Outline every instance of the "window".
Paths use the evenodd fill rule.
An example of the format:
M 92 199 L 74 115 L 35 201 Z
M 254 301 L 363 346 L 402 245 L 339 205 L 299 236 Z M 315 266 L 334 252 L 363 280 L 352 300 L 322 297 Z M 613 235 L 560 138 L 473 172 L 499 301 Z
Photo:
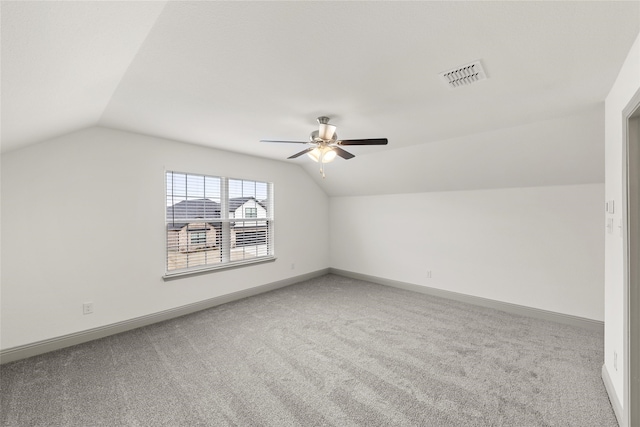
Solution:
M 206 232 L 193 232 L 190 234 L 191 238 L 191 245 L 202 245 L 206 244 Z
M 168 171 L 166 177 L 166 276 L 178 275 L 196 271 L 208 270 L 274 259 L 273 234 L 273 187 L 272 183 L 183 173 Z

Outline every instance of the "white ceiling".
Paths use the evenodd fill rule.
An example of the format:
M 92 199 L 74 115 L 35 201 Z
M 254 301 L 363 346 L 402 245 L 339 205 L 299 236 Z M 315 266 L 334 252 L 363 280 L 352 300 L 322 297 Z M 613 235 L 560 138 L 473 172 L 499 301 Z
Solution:
M 164 7 L 164 3 L 90 2 L 2 2 L 0 11 L 2 15 L 1 27 L 2 152 L 97 124 L 101 116 L 141 45 Z
M 304 156 L 292 161 L 304 166 L 330 195 L 443 190 L 603 182 L 602 104 L 640 28 L 640 2 L 153 2 L 2 2 L 2 148 L 4 152 L 92 125 L 100 125 L 281 160 L 305 147 L 257 142 L 261 139 L 306 140 L 318 115 L 329 115 L 341 138 L 390 138 L 387 147 L 354 147 L 355 160 L 339 159 L 327 166 L 327 179 L 321 181 L 316 166 Z M 438 73 L 480 59 L 490 79 L 459 89 L 449 89 L 438 79 Z

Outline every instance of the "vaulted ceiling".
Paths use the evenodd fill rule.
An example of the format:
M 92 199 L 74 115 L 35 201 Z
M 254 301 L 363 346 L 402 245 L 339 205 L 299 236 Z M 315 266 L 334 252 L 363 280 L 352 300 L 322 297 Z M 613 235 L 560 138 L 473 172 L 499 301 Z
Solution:
M 318 115 L 330 116 L 341 138 L 389 138 L 388 147 L 353 147 L 354 160 L 338 159 L 327 166 L 327 179 L 321 180 L 316 165 L 304 156 L 292 161 L 304 167 L 330 195 L 361 194 L 603 182 L 603 102 L 640 28 L 640 2 L 194 2 L 172 1 L 2 2 L 2 148 L 5 152 L 94 125 L 104 126 L 280 160 L 303 148 L 286 144 L 263 144 L 260 139 L 307 140 Z M 489 79 L 450 90 L 439 78 L 438 73 L 479 59 Z

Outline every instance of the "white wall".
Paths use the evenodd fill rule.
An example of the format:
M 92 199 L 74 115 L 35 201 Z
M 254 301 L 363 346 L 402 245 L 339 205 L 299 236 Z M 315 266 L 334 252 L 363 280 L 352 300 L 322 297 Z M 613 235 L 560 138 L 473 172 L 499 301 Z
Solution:
M 605 102 L 605 200 L 615 200 L 616 211 L 613 215 L 616 232 L 605 235 L 605 365 L 620 403 L 624 404 L 624 373 L 622 368 L 624 364 L 624 331 L 623 242 L 621 234 L 617 231 L 617 226 L 622 218 L 622 166 L 625 161 L 623 154 L 623 125 L 622 112 L 633 96 L 640 88 L 640 34 L 636 39 L 622 68 Z M 614 366 L 614 352 L 617 353 L 617 371 Z
M 330 199 L 330 265 L 334 268 L 506 302 L 603 321 L 604 238 L 602 231 L 602 212 L 604 189 L 602 184 L 579 185 L 352 197 L 334 197 Z M 432 279 L 427 278 L 427 270 L 432 270 Z
M 91 128 L 2 155 L 2 251 L 1 348 L 5 349 L 125 320 L 326 268 L 328 264 L 328 198 L 302 169 L 295 165 L 104 128 Z M 164 200 L 164 169 L 274 182 L 275 192 L 275 262 L 167 281 L 162 280 L 165 259 Z M 86 301 L 94 302 L 94 315 L 82 315 L 81 305 Z

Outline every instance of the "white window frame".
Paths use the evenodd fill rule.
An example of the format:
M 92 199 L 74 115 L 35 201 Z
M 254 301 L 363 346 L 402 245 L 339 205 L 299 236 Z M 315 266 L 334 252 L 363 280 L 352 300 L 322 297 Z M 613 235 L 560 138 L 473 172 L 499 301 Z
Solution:
M 274 189 L 273 183 L 264 181 L 244 179 L 175 171 L 176 170 L 166 170 L 164 174 L 165 190 L 165 225 L 164 229 L 165 241 L 165 273 L 162 278 L 166 280 L 178 277 L 252 265 L 267 262 L 275 261 L 274 234 Z M 168 191 L 167 184 L 167 177 L 169 173 L 194 176 L 215 178 L 220 180 L 220 218 L 215 218 L 215 223 L 221 223 L 220 249 L 221 263 L 199 265 L 191 267 L 169 270 L 169 239 L 168 226 L 170 222 L 166 215 Z M 255 182 L 267 185 L 267 196 L 266 205 L 267 218 L 234 218 L 229 212 L 230 195 L 229 188 L 229 182 L 233 180 Z M 231 249 L 232 224 L 240 222 L 247 222 L 251 223 L 256 221 L 265 222 L 267 227 L 266 231 L 267 237 L 266 242 L 267 254 L 240 260 L 232 260 Z M 203 222 L 202 218 L 195 218 L 187 222 Z M 192 236 L 188 235 L 189 242 Z

